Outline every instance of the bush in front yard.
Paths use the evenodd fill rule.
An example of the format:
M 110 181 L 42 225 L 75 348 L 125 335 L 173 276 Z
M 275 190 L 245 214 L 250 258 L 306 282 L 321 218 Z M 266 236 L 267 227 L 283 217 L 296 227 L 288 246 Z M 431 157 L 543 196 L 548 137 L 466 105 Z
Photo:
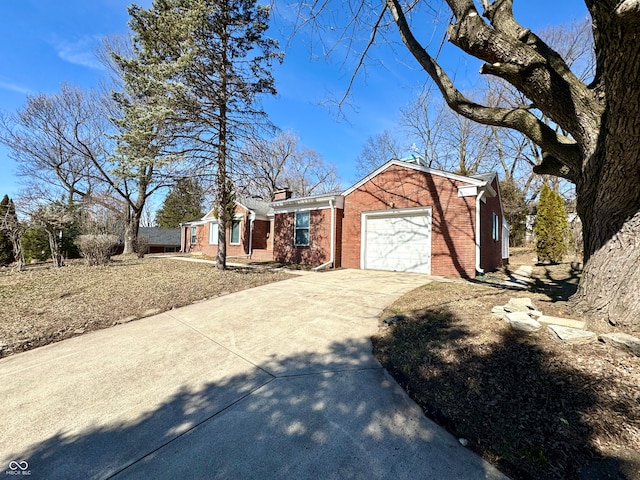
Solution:
M 88 265 L 106 265 L 110 261 L 114 248 L 118 243 L 118 238 L 116 235 L 102 234 L 97 234 L 93 235 L 80 235 L 77 240 L 78 247 L 82 255 L 85 259 Z
M 148 251 L 150 241 L 149 237 L 141 236 L 143 237 L 138 237 L 133 240 L 133 247 L 134 251 L 137 255 L 138 258 L 144 258 L 144 256 Z

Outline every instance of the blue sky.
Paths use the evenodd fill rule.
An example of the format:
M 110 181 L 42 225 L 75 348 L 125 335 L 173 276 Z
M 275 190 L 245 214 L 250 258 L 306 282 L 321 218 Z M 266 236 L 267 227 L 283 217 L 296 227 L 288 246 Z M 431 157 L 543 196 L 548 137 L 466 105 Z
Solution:
M 327 161 L 335 164 L 346 186 L 354 181 L 355 161 L 368 137 L 387 129 L 392 129 L 400 108 L 409 103 L 426 80 L 426 75 L 418 69 L 416 64 L 400 47 L 391 53 L 382 44 L 371 53 L 376 59 L 369 63 L 365 75 L 360 75 L 354 85 L 349 103 L 343 110 L 344 116 L 339 116 L 335 108 L 326 107 L 326 102 L 344 95 L 352 72 L 350 65 L 343 65 L 343 56 L 338 55 L 326 60 L 316 48 L 313 55 L 309 51 L 310 41 L 301 34 L 287 49 L 284 63 L 274 70 L 279 94 L 276 98 L 265 100 L 264 105 L 272 121 L 283 130 L 291 130 L 299 136 L 303 145 L 316 151 Z M 60 3 L 43 0 L 22 0 L 0 2 L 0 57 L 2 64 L 0 71 L 0 111 L 8 113 L 21 108 L 29 94 L 56 93 L 64 82 L 84 88 L 96 87 L 105 74 L 92 54 L 101 36 L 127 32 L 127 7 L 131 2 L 127 0 L 66 0 Z M 586 17 L 586 7 L 581 0 L 541 1 L 515 0 L 516 19 L 534 30 Z M 458 87 L 464 90 L 473 90 L 476 80 L 479 63 L 456 52 L 455 47 L 445 47 L 439 59 L 455 77 Z M 14 175 L 15 166 L 4 147 L 0 145 L 0 197 L 5 193 L 15 197 L 19 189 L 18 181 Z M 277 38 L 285 22 L 278 20 L 269 34 Z M 137 2 L 144 7 L 150 5 L 151 0 Z M 285 47 L 286 40 L 281 36 L 281 44 Z M 437 35 L 434 45 L 442 39 Z

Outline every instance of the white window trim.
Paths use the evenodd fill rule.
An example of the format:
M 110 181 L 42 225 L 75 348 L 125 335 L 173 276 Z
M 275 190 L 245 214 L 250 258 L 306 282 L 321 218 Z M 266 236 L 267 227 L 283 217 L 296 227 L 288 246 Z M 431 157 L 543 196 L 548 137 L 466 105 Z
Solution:
M 293 227 L 294 233 L 294 246 L 299 247 L 306 247 L 310 246 L 310 242 L 311 240 L 310 235 L 311 215 L 310 211 L 298 211 L 300 212 L 295 212 L 294 217 Z M 308 242 L 305 244 L 300 244 L 296 242 L 297 237 L 296 232 L 299 230 L 303 230 L 306 229 L 308 233 Z M 296 219 L 299 214 L 308 214 L 308 224 L 306 228 L 304 227 L 298 228 Z
M 197 227 L 195 226 L 191 226 L 190 229 L 190 244 L 192 244 L 192 245 L 197 243 Z

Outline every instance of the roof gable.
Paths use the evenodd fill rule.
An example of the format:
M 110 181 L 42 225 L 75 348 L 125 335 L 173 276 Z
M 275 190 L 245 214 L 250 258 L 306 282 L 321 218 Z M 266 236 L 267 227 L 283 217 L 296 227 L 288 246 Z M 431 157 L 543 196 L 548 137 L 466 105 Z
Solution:
M 393 166 L 415 170 L 421 172 L 446 178 L 466 183 L 472 186 L 482 187 L 488 184 L 494 177 L 496 173 L 477 175 L 473 177 L 469 177 L 439 170 L 423 166 L 415 163 L 411 163 L 400 160 L 394 159 L 389 161 L 344 191 L 342 195 L 346 196 L 353 192 L 374 178 L 388 169 Z

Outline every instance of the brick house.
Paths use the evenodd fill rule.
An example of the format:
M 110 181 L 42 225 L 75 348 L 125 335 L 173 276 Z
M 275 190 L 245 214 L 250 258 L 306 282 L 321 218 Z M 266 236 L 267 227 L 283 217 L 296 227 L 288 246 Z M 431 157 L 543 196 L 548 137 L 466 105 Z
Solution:
M 406 271 L 454 277 L 471 278 L 482 272 L 495 270 L 508 262 L 508 227 L 503 217 L 498 179 L 496 173 L 468 176 L 457 175 L 429 168 L 420 164 L 420 159 L 391 160 L 343 192 L 295 198 L 286 190 L 277 192 L 272 203 L 241 201 L 237 203 L 235 219 L 227 235 L 229 256 L 250 256 L 255 259 L 311 265 L 318 268 L 333 267 Z M 217 224 L 212 211 L 200 220 L 183 224 L 182 251 L 203 253 L 214 257 L 217 251 Z
M 241 199 L 236 201 L 234 217 L 226 233 L 228 257 L 247 257 L 257 260 L 273 260 L 273 217 L 271 206 L 267 203 L 251 199 Z M 187 253 L 198 253 L 213 257 L 217 256 L 218 244 L 218 221 L 215 215 L 215 209 L 211 209 L 203 218 L 181 223 L 181 242 L 180 251 Z
M 351 268 L 408 271 L 447 276 L 470 278 L 481 272 L 496 270 L 508 261 L 508 228 L 503 216 L 498 180 L 496 173 L 470 176 L 462 176 L 428 168 L 415 159 L 410 161 L 391 160 L 343 192 L 292 199 L 286 196 L 278 198 L 272 203 L 274 218 L 274 261 L 304 263 L 320 267 L 329 266 Z

